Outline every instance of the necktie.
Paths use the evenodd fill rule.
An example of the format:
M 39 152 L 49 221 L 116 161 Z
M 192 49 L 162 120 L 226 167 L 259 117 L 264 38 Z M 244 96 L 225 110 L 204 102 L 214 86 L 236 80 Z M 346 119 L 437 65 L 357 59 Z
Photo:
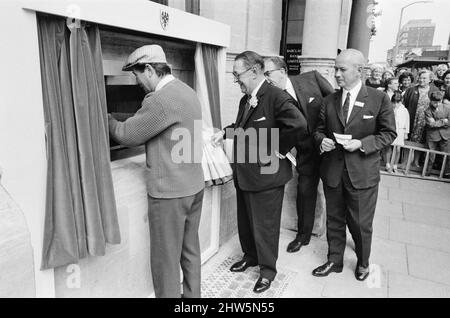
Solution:
M 350 92 L 348 92 L 344 103 L 342 108 L 343 112 L 344 122 L 347 123 L 348 112 L 349 110 L 350 100 L 350 96 L 351 96 Z
M 249 97 L 246 104 L 245 103 L 244 113 L 241 119 L 240 126 L 243 127 L 245 121 L 247 116 L 250 109 L 250 105 L 249 101 L 251 97 Z

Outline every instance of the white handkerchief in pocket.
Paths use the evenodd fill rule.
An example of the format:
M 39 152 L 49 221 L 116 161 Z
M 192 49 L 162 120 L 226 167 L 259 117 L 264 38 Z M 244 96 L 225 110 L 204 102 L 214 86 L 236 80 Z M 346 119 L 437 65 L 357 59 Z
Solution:
M 260 122 L 266 120 L 266 117 L 262 117 L 253 121 L 257 122 Z
M 309 99 L 309 103 L 312 103 L 310 102 L 314 101 L 315 98 L 314 97 L 310 97 Z
M 364 115 L 363 118 L 365 120 L 371 119 L 375 117 L 371 115 Z

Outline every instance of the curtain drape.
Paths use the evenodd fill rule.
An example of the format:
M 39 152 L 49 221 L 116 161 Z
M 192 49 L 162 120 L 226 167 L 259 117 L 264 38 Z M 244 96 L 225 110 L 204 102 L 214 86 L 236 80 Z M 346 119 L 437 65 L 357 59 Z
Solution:
M 76 24 L 66 24 L 66 20 L 48 15 L 38 15 L 38 25 L 47 149 L 47 189 L 43 249 L 41 269 L 47 269 L 77 262 L 88 255 L 100 256 L 105 254 L 106 243 L 120 244 L 120 235 L 110 166 L 105 87 L 103 76 L 99 30 L 96 25 Z
M 195 56 L 196 82 L 196 90 L 202 105 L 203 127 L 203 157 L 202 164 L 205 180 L 207 186 L 224 184 L 232 179 L 232 170 L 225 153 L 221 147 L 213 147 L 211 143 L 211 138 L 214 132 L 214 128 L 220 128 L 221 124 L 220 115 L 220 98 L 217 48 L 209 46 L 206 50 L 206 55 L 204 55 L 203 44 L 197 44 Z
M 220 101 L 220 96 L 218 64 L 218 48 L 205 44 L 201 45 L 202 50 L 202 54 L 207 88 L 209 105 L 212 120 L 213 128 L 221 129 Z

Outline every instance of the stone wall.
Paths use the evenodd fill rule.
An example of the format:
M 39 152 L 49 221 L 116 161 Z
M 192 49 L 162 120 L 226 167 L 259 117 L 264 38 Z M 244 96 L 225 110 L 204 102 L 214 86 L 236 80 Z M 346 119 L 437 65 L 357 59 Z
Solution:
M 17 298 L 21 297 L 28 298 L 36 296 L 34 270 L 33 252 L 30 239 L 30 234 L 22 212 L 4 188 L 0 184 L 0 298 Z

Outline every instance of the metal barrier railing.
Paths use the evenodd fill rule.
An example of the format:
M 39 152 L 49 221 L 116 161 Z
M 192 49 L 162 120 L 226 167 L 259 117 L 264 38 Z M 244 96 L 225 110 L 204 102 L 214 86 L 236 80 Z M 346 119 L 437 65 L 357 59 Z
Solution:
M 416 178 L 419 177 L 426 179 L 437 180 L 445 182 L 450 182 L 450 178 L 444 178 L 444 173 L 450 173 L 450 170 L 446 172 L 447 163 L 449 159 L 450 153 L 443 152 L 409 145 L 402 146 L 394 146 L 393 152 L 390 163 L 393 167 L 400 155 L 403 148 L 407 154 L 408 152 L 406 162 L 401 163 L 399 166 L 404 168 L 400 168 L 397 170 L 403 170 L 403 175 Z M 425 153 L 425 158 L 423 162 L 423 167 L 419 170 L 412 168 L 412 163 L 414 160 L 416 152 Z M 443 156 L 441 167 L 437 174 L 433 167 L 429 167 L 430 159 L 433 155 L 434 159 L 433 162 L 437 162 L 435 161 L 437 155 Z M 400 158 L 400 160 L 404 160 L 406 158 Z

